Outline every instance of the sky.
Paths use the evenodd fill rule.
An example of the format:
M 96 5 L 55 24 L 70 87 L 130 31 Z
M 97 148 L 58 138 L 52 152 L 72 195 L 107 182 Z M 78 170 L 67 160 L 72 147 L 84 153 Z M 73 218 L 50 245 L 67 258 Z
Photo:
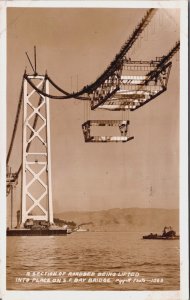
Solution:
M 149 208 L 179 208 L 179 202 L 179 57 L 177 54 L 172 60 L 172 67 L 167 91 L 154 100 L 135 111 L 129 113 L 130 124 L 130 132 L 135 139 L 127 143 L 85 143 L 81 127 L 82 123 L 87 120 L 84 114 L 84 102 L 76 100 L 50 100 L 51 143 L 53 201 L 54 212 L 89 210 L 104 210 L 112 208 L 142 207 Z M 9 145 L 15 117 L 23 73 L 26 67 L 28 73 L 32 72 L 24 51 L 27 51 L 32 59 L 34 44 L 37 48 L 37 70 L 39 74 L 44 74 L 47 70 L 50 77 L 65 90 L 71 91 L 79 89 L 95 80 L 105 69 L 113 59 L 146 12 L 146 9 L 134 9 L 62 8 L 56 9 L 40 8 L 8 8 L 7 32 L 7 146 Z M 179 38 L 179 11 L 175 9 L 160 9 L 153 18 L 147 29 L 129 53 L 130 59 L 149 60 L 167 54 Z M 21 164 L 21 141 L 22 135 L 20 122 L 10 162 L 12 170 L 16 171 Z M 122 112 L 94 111 L 88 114 L 88 119 L 122 119 Z M 19 207 L 20 199 L 20 183 L 14 192 L 15 198 L 14 207 L 15 211 Z

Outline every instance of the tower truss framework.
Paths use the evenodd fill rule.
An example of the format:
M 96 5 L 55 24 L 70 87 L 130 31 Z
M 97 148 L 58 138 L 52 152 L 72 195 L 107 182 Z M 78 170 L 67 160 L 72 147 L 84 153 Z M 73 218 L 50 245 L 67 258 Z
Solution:
M 22 182 L 21 223 L 24 224 L 28 219 L 39 220 L 39 221 L 43 220 L 48 221 L 51 225 L 53 221 L 52 188 L 51 175 L 50 127 L 49 108 L 49 98 L 39 94 L 37 91 L 30 86 L 26 79 L 24 81 L 24 96 L 23 119 L 23 141 L 22 164 Z M 42 88 L 47 93 L 49 93 L 49 84 L 45 77 L 45 76 L 27 76 L 37 88 Z

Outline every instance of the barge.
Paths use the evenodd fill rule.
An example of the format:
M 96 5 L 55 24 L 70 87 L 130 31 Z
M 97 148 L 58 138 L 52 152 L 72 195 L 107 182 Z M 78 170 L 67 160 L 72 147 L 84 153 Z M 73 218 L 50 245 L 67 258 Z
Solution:
M 13 228 L 7 228 L 6 235 L 9 236 L 58 236 L 67 235 L 69 232 L 70 234 L 69 229 L 67 225 L 65 225 L 61 227 L 54 224 L 51 224 L 47 221 L 42 221 L 30 219 L 27 219 L 21 228 L 18 222 L 17 227 Z
M 67 235 L 67 229 L 7 229 L 6 233 L 8 237 L 9 236 L 58 236 Z

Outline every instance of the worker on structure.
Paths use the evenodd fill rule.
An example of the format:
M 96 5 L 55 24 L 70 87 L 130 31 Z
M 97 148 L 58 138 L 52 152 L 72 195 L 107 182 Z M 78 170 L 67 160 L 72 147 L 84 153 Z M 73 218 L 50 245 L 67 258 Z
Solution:
M 120 133 L 121 131 L 121 136 L 122 136 L 126 137 L 127 135 L 128 129 L 129 121 L 122 121 L 119 125 Z
M 86 126 L 83 126 L 83 131 L 85 138 L 85 140 L 88 140 L 90 137 L 90 127 L 88 125 L 84 125 Z

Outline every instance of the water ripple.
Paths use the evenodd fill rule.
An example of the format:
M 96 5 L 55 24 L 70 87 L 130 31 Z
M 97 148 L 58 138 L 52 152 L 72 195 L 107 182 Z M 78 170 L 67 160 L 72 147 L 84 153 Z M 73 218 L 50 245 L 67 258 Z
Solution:
M 62 290 L 144 290 L 175 290 L 179 289 L 179 241 L 170 241 L 170 243 L 165 243 L 161 240 L 154 244 L 150 241 L 144 243 L 139 234 L 122 232 L 117 234 L 109 232 L 108 233 L 100 232 L 86 232 L 83 234 L 72 234 L 66 237 L 48 237 L 44 238 L 34 237 L 9 237 L 7 241 L 7 288 L 11 290 Z M 80 272 L 80 270 L 94 272 L 135 272 L 140 274 L 139 277 L 152 278 L 163 278 L 163 283 L 161 284 L 147 282 L 139 284 L 129 283 L 121 285 L 111 277 L 111 283 L 90 283 L 86 282 L 82 283 L 71 283 L 67 282 L 63 284 L 58 283 L 52 284 L 36 283 L 24 284 L 15 282 L 15 278 L 21 276 L 25 275 L 27 271 L 51 271 Z

